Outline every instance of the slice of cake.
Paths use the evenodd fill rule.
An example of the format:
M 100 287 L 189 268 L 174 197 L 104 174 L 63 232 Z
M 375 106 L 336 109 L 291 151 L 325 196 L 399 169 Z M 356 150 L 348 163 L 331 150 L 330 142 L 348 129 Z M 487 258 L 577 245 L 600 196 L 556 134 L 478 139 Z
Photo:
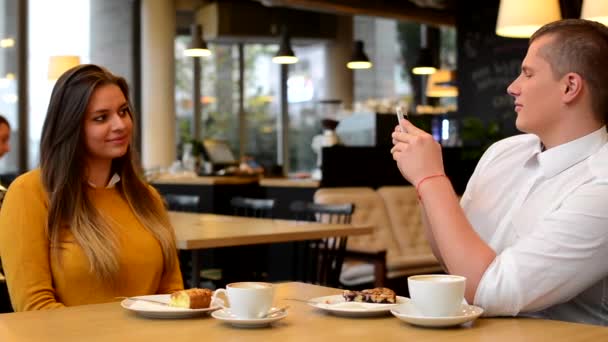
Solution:
M 209 308 L 211 301 L 213 291 L 209 289 L 192 288 L 192 289 L 183 290 L 174 292 L 170 295 L 170 299 L 169 306 L 175 307 L 195 309 Z
M 348 302 L 356 302 L 377 303 L 392 304 L 396 303 L 396 295 L 394 291 L 388 288 L 379 287 L 381 288 L 367 289 L 360 291 L 355 291 L 345 290 L 343 294 L 344 299 Z

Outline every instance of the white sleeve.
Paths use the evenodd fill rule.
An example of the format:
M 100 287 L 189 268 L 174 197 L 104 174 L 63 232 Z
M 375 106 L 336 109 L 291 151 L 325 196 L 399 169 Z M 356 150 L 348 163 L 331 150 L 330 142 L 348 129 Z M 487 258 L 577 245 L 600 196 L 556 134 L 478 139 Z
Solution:
M 474 301 L 475 305 L 483 307 L 487 316 L 516 315 L 521 312 L 534 312 L 569 300 L 608 275 L 608 211 L 605 206 L 608 201 L 608 184 L 600 182 L 584 184 L 565 199 L 562 205 L 545 217 L 529 236 L 523 238 L 510 247 L 503 250 L 487 268 L 478 286 Z

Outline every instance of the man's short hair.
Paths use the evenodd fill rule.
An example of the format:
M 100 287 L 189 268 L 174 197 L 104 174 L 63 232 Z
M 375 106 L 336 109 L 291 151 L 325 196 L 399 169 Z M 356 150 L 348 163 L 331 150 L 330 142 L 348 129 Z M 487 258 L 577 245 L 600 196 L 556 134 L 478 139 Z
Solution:
M 608 27 L 598 22 L 581 19 L 564 19 L 547 24 L 540 28 L 530 37 L 529 45 L 541 36 L 549 35 L 553 37 L 552 41 L 541 49 L 540 53 L 549 63 L 556 78 L 560 78 L 569 72 L 577 73 L 586 81 L 591 96 L 592 110 L 603 118 L 604 123 L 608 122 L 608 66 Z

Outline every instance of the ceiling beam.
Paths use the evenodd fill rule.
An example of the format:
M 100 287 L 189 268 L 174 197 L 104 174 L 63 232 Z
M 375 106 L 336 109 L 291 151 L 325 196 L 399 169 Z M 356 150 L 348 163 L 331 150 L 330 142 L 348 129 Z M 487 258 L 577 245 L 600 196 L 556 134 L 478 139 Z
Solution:
M 423 24 L 455 26 L 455 15 L 453 11 L 419 7 L 408 1 L 391 1 L 347 0 L 255 0 L 266 6 L 279 7 L 287 7 L 320 12 L 327 12 L 337 14 L 375 16 L 389 18 L 398 20 L 419 22 Z

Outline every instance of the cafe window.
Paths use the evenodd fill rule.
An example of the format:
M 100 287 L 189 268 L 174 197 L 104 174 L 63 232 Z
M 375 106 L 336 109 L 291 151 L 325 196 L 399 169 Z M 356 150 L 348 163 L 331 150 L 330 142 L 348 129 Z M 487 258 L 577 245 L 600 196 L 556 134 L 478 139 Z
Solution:
M 41 133 L 52 89 L 56 80 L 54 76 L 49 74 L 51 56 L 80 56 L 80 62 L 87 62 L 89 53 L 89 39 L 90 27 L 89 23 L 90 1 L 82 0 L 29 0 L 29 18 L 28 22 L 29 40 L 29 56 L 28 60 L 29 76 L 28 85 L 29 101 L 28 164 L 28 168 L 36 168 L 39 163 L 39 150 Z
M 18 114 L 18 87 L 19 79 L 17 71 L 18 59 L 17 46 L 22 43 L 17 40 L 18 16 L 18 0 L 6 0 L 0 2 L 0 40 L 0 113 L 8 120 L 11 127 L 11 139 L 10 141 L 11 151 L 3 156 L 0 160 L 0 174 L 10 174 L 18 171 L 18 138 L 19 127 Z
M 388 103 L 400 100 L 407 102 L 414 101 L 413 97 L 415 77 L 409 72 L 416 59 L 420 44 L 420 24 L 415 22 L 408 22 L 365 16 L 355 16 L 353 22 L 354 39 L 363 41 L 369 58 L 374 64 L 372 69 L 354 71 L 354 80 L 355 88 L 354 95 L 355 101 L 362 105 L 367 102 L 380 103 Z M 456 31 L 454 27 L 440 26 L 439 50 L 440 68 L 452 70 L 456 70 Z M 440 103 L 455 103 L 456 98 L 441 98 Z
M 208 57 L 199 58 L 201 71 L 200 85 L 201 93 L 198 99 L 193 99 L 194 77 L 194 59 L 183 54 L 190 40 L 190 36 L 177 36 L 175 42 L 176 74 L 176 84 L 175 93 L 177 122 L 176 129 L 179 149 L 193 138 L 194 116 L 194 101 L 200 101 L 200 123 L 201 137 L 226 141 L 237 156 L 239 144 L 238 129 L 238 49 L 236 45 L 218 44 L 208 44 L 212 54 Z
M 212 55 L 201 60 L 201 128 L 201 138 L 211 138 L 224 140 L 228 142 L 236 155 L 242 154 L 250 156 L 267 169 L 272 168 L 277 162 L 277 119 L 280 112 L 280 67 L 271 60 L 279 46 L 272 44 L 244 44 L 244 105 L 246 132 L 244 137 L 239 137 L 238 109 L 238 57 L 238 44 L 209 44 Z M 302 47 L 294 46 L 294 51 L 301 61 L 289 67 L 288 77 L 289 127 L 288 131 L 289 141 L 290 172 L 313 170 L 316 158 L 310 144 L 314 135 L 320 132 L 320 117 L 317 112 L 317 100 L 323 73 L 323 53 L 324 49 L 322 45 L 311 45 Z M 183 52 L 189 41 L 189 36 L 177 36 L 175 41 L 176 71 L 176 87 L 175 91 L 176 103 L 178 147 L 192 137 L 193 113 L 193 62 L 191 57 L 184 56 Z M 244 151 L 239 151 L 240 139 L 244 139 Z
M 113 73 L 125 77 L 133 89 L 133 81 L 132 30 L 133 32 L 132 15 L 134 10 L 140 10 L 131 3 L 120 0 L 29 0 L 28 41 L 28 108 L 28 169 L 35 168 L 39 163 L 39 151 L 41 134 L 51 93 L 57 78 L 68 68 L 78 64 L 93 63 L 106 67 Z M 115 33 L 120 31 L 121 39 L 116 39 Z M 59 64 L 63 67 L 56 68 Z

